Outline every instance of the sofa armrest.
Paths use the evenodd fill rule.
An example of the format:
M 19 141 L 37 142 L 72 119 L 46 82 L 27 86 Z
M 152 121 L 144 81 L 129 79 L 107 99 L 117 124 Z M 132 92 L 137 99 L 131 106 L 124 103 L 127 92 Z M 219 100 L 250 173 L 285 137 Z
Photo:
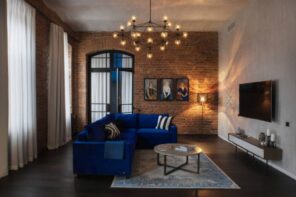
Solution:
M 171 138 L 171 142 L 174 143 L 178 142 L 177 141 L 177 129 L 176 125 L 171 125 L 169 129 L 170 134 Z

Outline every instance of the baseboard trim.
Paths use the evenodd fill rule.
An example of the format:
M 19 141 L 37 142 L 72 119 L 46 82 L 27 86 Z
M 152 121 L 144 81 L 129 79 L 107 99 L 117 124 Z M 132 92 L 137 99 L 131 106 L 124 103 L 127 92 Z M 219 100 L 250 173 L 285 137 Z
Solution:
M 6 169 L 1 169 L 0 172 L 0 178 L 2 178 L 8 175 L 8 170 Z
M 270 162 L 269 161 L 268 165 L 277 170 L 288 176 L 293 179 L 296 180 L 296 175 L 292 174 L 293 173 L 289 172 L 286 170 Z M 223 140 L 231 144 L 232 144 L 232 143 L 228 141 L 228 139 L 223 136 L 218 134 L 218 137 Z M 264 162 L 265 162 L 265 161 L 259 158 L 257 158 L 259 161 Z

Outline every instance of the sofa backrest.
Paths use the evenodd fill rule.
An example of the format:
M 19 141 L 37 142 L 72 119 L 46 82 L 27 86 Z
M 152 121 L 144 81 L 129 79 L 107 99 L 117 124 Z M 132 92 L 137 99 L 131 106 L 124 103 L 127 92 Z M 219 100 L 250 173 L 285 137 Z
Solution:
M 88 132 L 88 140 L 93 141 L 104 141 L 105 139 L 105 125 L 113 121 L 113 115 L 107 115 L 101 119 L 94 122 L 86 126 L 85 128 Z
M 138 114 L 125 114 L 118 113 L 114 114 L 114 119 L 117 126 L 121 129 L 136 128 L 134 129 L 138 128 Z
M 166 116 L 168 116 L 168 114 L 139 114 L 139 121 L 138 125 L 139 123 L 139 128 L 154 128 L 156 127 L 159 115 Z

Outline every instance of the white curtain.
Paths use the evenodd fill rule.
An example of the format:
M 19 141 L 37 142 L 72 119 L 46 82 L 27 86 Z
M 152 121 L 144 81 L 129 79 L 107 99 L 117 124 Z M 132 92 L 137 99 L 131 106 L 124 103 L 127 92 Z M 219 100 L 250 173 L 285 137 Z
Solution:
M 7 2 L 8 20 L 8 65 L 9 87 L 9 149 L 10 167 L 12 170 L 16 170 L 22 167 L 30 161 L 37 157 L 36 126 L 36 82 L 35 41 L 35 9 L 22 0 L 9 0 Z
M 67 40 L 62 28 L 54 24 L 51 24 L 50 33 L 49 55 L 48 66 L 48 119 L 48 143 L 47 145 L 48 149 L 55 149 L 63 145 L 68 142 L 71 138 L 71 129 L 70 106 L 69 84 L 68 71 L 68 63 L 67 58 L 68 56 L 66 44 Z
M 69 57 L 70 57 L 68 40 L 68 36 L 67 33 L 64 33 L 64 60 L 65 84 L 65 111 L 66 137 L 66 142 L 69 142 L 71 139 L 71 97 L 70 92 L 71 74 L 71 70 L 70 66 L 71 66 Z

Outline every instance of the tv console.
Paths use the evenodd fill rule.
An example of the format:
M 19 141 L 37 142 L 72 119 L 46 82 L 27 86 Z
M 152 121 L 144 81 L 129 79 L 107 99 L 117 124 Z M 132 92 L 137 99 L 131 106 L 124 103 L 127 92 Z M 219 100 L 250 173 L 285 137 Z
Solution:
M 238 134 L 233 133 L 229 133 L 228 135 L 228 139 L 235 147 L 236 153 L 238 147 L 243 150 L 244 150 L 249 154 L 253 155 L 253 159 L 256 156 L 264 160 L 265 160 L 266 166 L 268 166 L 268 161 L 271 160 L 281 160 L 282 158 L 282 149 L 278 148 L 269 147 L 260 145 L 259 140 L 249 136 L 242 136 Z

